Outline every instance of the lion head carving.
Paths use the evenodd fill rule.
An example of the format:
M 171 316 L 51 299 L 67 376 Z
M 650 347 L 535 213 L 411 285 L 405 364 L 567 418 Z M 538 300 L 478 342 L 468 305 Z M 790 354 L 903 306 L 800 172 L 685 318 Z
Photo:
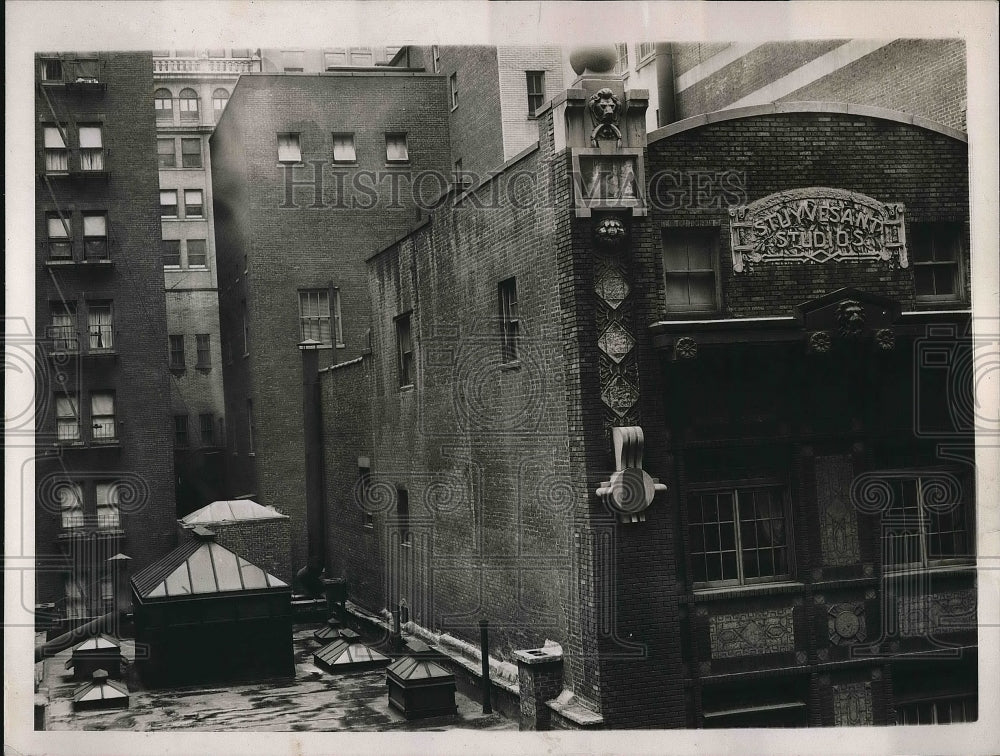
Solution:
M 616 139 L 619 147 L 621 144 L 622 136 L 617 124 L 620 117 L 622 105 L 619 99 L 610 88 L 602 88 L 589 98 L 588 105 L 595 127 L 591 136 L 591 143 L 596 147 L 600 138 Z
M 864 330 L 866 321 L 866 314 L 863 305 L 856 300 L 848 299 L 841 302 L 838 306 L 836 315 L 840 336 L 847 338 L 857 338 L 861 336 Z

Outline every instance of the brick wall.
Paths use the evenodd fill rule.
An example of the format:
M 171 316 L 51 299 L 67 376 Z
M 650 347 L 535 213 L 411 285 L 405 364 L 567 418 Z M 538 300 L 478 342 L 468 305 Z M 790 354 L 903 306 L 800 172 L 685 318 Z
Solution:
M 336 289 L 340 292 L 344 347 L 322 351 L 320 364 L 346 361 L 359 355 L 367 342 L 368 306 L 363 259 L 405 232 L 416 216 L 414 191 L 429 203 L 441 189 L 450 166 L 444 84 L 441 76 L 387 71 L 312 75 L 254 75 L 242 77 L 211 139 L 223 339 L 232 344 L 233 364 L 226 368 L 227 413 L 232 423 L 234 493 L 256 493 L 257 499 L 291 516 L 293 567 L 305 562 L 305 529 L 304 454 L 302 433 L 299 289 Z M 300 133 L 303 167 L 294 169 L 295 180 L 313 182 L 312 161 L 320 161 L 324 183 L 322 204 L 315 202 L 315 183 L 293 190 L 292 203 L 285 203 L 284 169 L 277 164 L 277 133 Z M 332 167 L 332 133 L 353 132 L 358 164 Z M 410 162 L 404 167 L 386 166 L 385 132 L 406 132 Z M 242 357 L 241 302 L 245 301 L 249 330 L 249 356 Z M 247 398 L 252 400 L 255 457 L 248 458 Z M 414 190 L 413 177 L 421 171 L 436 171 L 431 180 Z
M 496 49 L 496 53 L 499 82 L 499 91 L 503 136 L 503 159 L 508 160 L 538 140 L 538 125 L 534 117 L 528 115 L 526 71 L 539 71 L 544 73 L 544 102 L 565 89 L 563 74 L 565 67 L 562 48 L 551 46 L 503 46 Z
M 56 540 L 62 531 L 58 504 L 47 484 L 52 474 L 83 483 L 85 513 L 95 516 L 95 481 L 121 481 L 138 497 L 133 500 L 124 492 L 120 506 L 124 537 L 109 544 L 107 557 L 119 550 L 132 557 L 131 568 L 137 571 L 159 558 L 173 547 L 175 517 L 169 379 L 166 367 L 166 319 L 159 245 L 158 191 L 151 55 L 138 53 L 100 53 L 99 78 L 107 88 L 83 93 L 58 86 L 43 85 L 58 119 L 66 125 L 71 152 L 79 146 L 77 123 L 101 122 L 109 177 L 50 178 L 52 192 L 41 178 L 36 185 L 36 333 L 43 334 L 51 323 L 51 303 L 76 302 L 81 344 L 87 340 L 87 301 L 112 301 L 115 357 L 75 357 L 53 364 L 43 343 L 39 361 L 48 367 L 38 395 L 37 444 L 46 457 L 37 462 L 36 546 L 39 557 L 60 551 Z M 82 212 L 106 210 L 111 268 L 75 265 L 48 268 L 46 214 L 60 208 L 73 227 L 77 259 L 82 259 Z M 66 386 L 81 398 L 83 446 L 55 447 L 54 391 L 57 385 Z M 90 391 L 114 391 L 118 444 L 104 447 L 90 443 Z M 38 172 L 43 173 L 43 126 L 56 120 L 39 88 L 35 101 Z M 57 601 L 63 594 L 63 573 L 39 572 L 37 594 L 40 601 Z M 64 383 L 57 383 L 57 372 L 67 377 Z
M 293 576 L 290 561 L 289 520 L 285 518 L 274 518 L 224 522 L 201 523 L 217 535 L 215 541 L 261 569 L 291 585 Z M 192 536 L 190 529 L 178 524 L 178 541 L 182 542 Z

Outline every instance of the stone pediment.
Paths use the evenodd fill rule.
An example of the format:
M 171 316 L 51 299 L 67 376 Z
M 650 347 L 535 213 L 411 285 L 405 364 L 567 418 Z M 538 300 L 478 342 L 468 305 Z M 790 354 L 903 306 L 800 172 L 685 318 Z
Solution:
M 827 330 L 836 332 L 845 326 L 845 321 L 852 318 L 865 330 L 874 330 L 890 327 L 900 316 L 901 308 L 898 302 L 890 298 L 853 288 L 843 288 L 798 305 L 793 312 L 805 331 Z

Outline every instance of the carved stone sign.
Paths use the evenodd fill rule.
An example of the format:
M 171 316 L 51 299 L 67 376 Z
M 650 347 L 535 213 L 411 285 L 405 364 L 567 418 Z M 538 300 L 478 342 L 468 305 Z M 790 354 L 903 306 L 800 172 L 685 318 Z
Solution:
M 795 646 L 794 639 L 793 611 L 791 607 L 777 609 L 726 615 L 718 615 L 710 617 L 710 633 L 711 653 L 713 659 L 793 651 Z
M 901 267 L 908 267 L 902 204 L 884 203 L 862 194 L 834 188 L 812 187 L 781 192 L 762 198 L 750 204 L 730 209 L 731 245 L 735 272 L 741 272 L 757 263 L 786 264 L 807 262 L 822 263 L 833 261 L 895 261 Z

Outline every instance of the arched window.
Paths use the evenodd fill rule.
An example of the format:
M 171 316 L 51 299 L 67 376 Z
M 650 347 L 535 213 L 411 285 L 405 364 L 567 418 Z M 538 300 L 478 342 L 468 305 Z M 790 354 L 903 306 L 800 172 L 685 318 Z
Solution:
M 224 88 L 218 88 L 214 90 L 212 97 L 214 115 L 217 119 L 224 109 L 229 99 L 229 92 Z
M 179 93 L 179 108 L 182 119 L 191 119 L 198 120 L 199 105 L 198 94 L 193 89 L 185 88 Z
M 171 120 L 173 116 L 173 103 L 172 94 L 170 90 L 161 87 L 154 92 L 154 107 L 157 119 L 164 120 Z

